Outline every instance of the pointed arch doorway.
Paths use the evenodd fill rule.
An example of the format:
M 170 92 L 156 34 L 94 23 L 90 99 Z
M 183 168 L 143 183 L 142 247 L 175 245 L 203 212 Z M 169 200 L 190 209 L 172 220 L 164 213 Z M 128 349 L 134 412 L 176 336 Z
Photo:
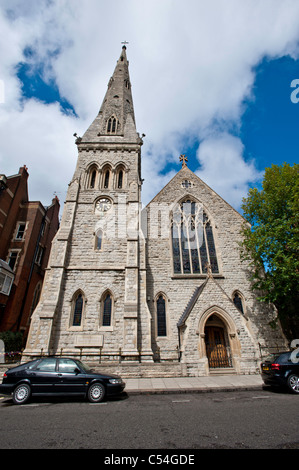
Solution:
M 207 320 L 205 326 L 204 333 L 206 352 L 207 357 L 210 370 L 225 368 L 231 368 L 233 367 L 231 354 L 228 335 L 226 326 L 219 316 L 212 314 Z

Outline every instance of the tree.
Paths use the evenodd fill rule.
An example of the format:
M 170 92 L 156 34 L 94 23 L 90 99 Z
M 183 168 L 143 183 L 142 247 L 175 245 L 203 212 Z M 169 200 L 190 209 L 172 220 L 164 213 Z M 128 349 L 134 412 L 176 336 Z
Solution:
M 244 239 L 242 243 L 241 259 L 249 260 L 252 268 L 252 288 L 259 291 L 259 300 L 272 303 L 278 308 L 278 316 L 284 326 L 299 323 L 298 311 L 299 299 L 298 289 L 299 273 L 299 164 L 290 165 L 285 163 L 281 166 L 274 165 L 266 169 L 261 191 L 256 188 L 250 189 L 248 197 L 243 199 L 242 207 L 245 219 L 250 223 L 244 225 L 242 232 Z M 293 329 L 292 334 L 296 334 Z

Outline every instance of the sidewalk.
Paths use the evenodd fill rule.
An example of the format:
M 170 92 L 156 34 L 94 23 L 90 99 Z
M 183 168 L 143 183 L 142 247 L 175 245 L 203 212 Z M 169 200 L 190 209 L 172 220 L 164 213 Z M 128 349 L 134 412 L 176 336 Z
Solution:
M 263 386 L 263 382 L 260 375 L 214 375 L 216 376 L 196 377 L 159 378 L 131 378 L 123 379 L 126 383 L 125 391 L 130 395 L 146 393 L 147 394 L 172 393 L 184 393 L 220 391 L 256 390 L 262 390 Z

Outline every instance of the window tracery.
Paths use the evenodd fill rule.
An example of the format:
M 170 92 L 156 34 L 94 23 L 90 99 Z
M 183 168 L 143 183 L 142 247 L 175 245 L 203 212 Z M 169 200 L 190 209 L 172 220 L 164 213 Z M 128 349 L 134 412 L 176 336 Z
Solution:
M 115 116 L 113 116 L 108 120 L 107 125 L 107 133 L 110 134 L 115 134 L 117 131 L 117 126 L 118 122 Z
M 208 272 L 207 266 L 210 266 L 211 272 L 215 274 L 219 273 L 219 269 L 214 238 L 212 225 L 208 216 L 200 204 L 188 199 L 176 205 L 173 211 L 172 224 L 172 238 L 173 266 L 174 274 L 204 274 Z

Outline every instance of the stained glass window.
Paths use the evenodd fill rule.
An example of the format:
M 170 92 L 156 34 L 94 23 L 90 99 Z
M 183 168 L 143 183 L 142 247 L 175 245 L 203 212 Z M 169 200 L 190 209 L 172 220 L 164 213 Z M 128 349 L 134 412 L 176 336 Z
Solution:
M 203 210 L 200 204 L 189 199 L 175 206 L 173 211 L 172 224 L 173 269 L 175 274 L 202 274 L 207 273 L 207 266 L 210 265 L 212 273 L 219 273 L 219 270 L 216 251 L 212 225 L 207 215 Z

